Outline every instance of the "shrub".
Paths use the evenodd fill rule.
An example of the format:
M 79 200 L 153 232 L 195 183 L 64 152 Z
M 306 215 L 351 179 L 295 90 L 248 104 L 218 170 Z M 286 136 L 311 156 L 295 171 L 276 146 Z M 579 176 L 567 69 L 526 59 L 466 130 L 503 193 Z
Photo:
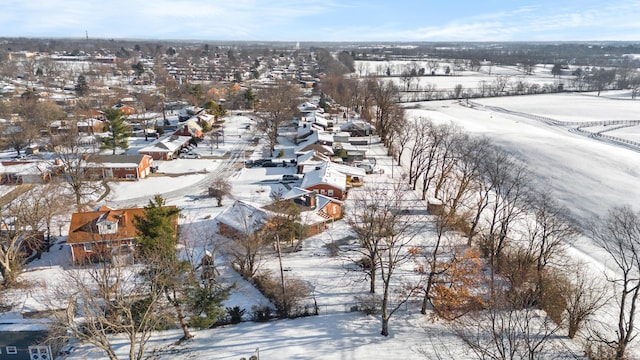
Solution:
M 242 316 L 245 314 L 246 310 L 242 309 L 238 306 L 233 306 L 235 307 L 227 307 L 226 310 L 229 318 L 229 322 L 233 324 L 236 324 L 241 322 L 242 320 Z
M 305 282 L 299 279 L 285 278 L 285 292 L 282 291 L 282 284 L 280 278 L 275 276 L 268 272 L 255 276 L 253 280 L 256 286 L 276 307 L 281 317 L 293 317 L 298 316 L 291 311 L 300 306 L 301 301 L 310 294 L 309 288 Z
M 324 245 L 324 246 L 327 250 L 330 257 L 337 257 L 339 254 L 339 243 L 335 241 L 333 241 L 331 242 Z
M 380 296 L 375 294 L 366 294 L 364 295 L 356 296 L 355 299 L 357 305 L 357 309 L 363 312 L 368 315 L 377 314 L 381 306 L 382 300 Z
M 252 310 L 251 317 L 253 321 L 262 322 L 267 321 L 271 319 L 271 309 L 269 306 L 265 305 L 253 305 Z

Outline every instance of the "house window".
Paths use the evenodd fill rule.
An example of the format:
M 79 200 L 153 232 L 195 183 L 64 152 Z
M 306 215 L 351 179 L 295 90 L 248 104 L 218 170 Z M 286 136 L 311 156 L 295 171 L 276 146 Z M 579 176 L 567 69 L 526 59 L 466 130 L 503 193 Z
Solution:
M 85 243 L 84 246 L 84 251 L 87 252 L 92 252 L 92 244 L 90 243 Z
M 325 189 L 320 189 L 320 194 L 324 195 L 325 193 Z
M 7 346 L 6 349 L 7 354 L 17 354 L 17 350 L 16 346 Z
M 334 191 L 331 189 L 329 189 L 328 192 L 328 196 L 332 196 L 334 195 Z
M 134 179 L 135 177 L 135 175 L 133 174 L 126 174 L 126 178 L 129 179 Z
M 332 206 L 332 214 L 335 215 L 337 214 L 337 208 L 336 206 Z

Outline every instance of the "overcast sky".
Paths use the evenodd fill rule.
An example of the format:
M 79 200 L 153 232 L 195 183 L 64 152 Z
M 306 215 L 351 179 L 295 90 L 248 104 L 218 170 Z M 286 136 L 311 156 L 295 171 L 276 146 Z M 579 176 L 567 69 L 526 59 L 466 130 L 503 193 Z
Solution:
M 0 0 L 0 37 L 84 37 L 87 30 L 89 37 L 102 38 L 299 41 L 570 41 L 603 40 L 640 41 L 640 1 L 636 0 L 521 0 L 434 0 L 166 0 Z

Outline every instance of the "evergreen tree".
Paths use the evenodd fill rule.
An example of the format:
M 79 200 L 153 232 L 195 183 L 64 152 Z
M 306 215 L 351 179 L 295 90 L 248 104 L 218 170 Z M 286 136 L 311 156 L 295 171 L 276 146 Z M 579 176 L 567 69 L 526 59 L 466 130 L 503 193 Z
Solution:
M 164 260 L 174 261 L 176 259 L 175 248 L 177 244 L 177 220 L 180 210 L 179 208 L 166 206 L 164 198 L 161 195 L 157 194 L 144 209 L 144 217 L 136 216 L 134 223 L 138 234 L 137 238 L 138 250 L 140 255 L 143 259 L 148 258 L 154 258 L 158 255 Z
M 77 96 L 81 97 L 87 95 L 89 91 L 89 87 L 87 83 L 86 79 L 84 75 L 79 75 L 77 79 L 77 82 L 75 86 L 75 91 Z
M 128 138 L 131 135 L 130 130 L 126 122 L 126 116 L 118 109 L 108 109 L 103 112 L 109 124 L 109 136 L 102 138 L 102 149 L 112 149 L 114 156 L 116 152 L 116 148 L 120 148 L 124 150 L 128 150 Z
M 173 307 L 184 334 L 182 341 L 193 337 L 189 330 L 182 305 L 185 301 L 183 294 L 194 286 L 192 267 L 188 262 L 179 261 L 176 254 L 177 236 L 177 220 L 180 210 L 174 206 L 166 206 L 164 198 L 158 193 L 144 209 L 144 215 L 135 217 L 134 222 L 137 232 L 137 253 L 142 262 L 148 265 L 144 273 L 151 283 L 152 287 L 152 293 L 162 294 Z

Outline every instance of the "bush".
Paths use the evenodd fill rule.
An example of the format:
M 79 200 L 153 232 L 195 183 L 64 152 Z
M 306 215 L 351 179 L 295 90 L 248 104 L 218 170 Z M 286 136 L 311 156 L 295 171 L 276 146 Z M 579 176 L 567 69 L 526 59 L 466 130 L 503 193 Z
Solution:
M 251 317 L 253 321 L 262 322 L 267 321 L 271 319 L 271 309 L 269 306 L 265 305 L 253 305 L 252 310 Z
M 281 317 L 296 317 L 292 310 L 300 306 L 301 301 L 309 295 L 310 291 L 306 283 L 302 280 L 289 278 L 285 278 L 285 290 L 283 295 L 281 279 L 268 272 L 255 276 L 253 279 L 256 286 L 276 307 Z
M 326 244 L 323 246 L 327 249 L 329 257 L 337 257 L 339 254 L 339 248 L 340 246 L 338 242 L 334 241 L 331 242 Z
M 226 310 L 229 318 L 229 322 L 232 324 L 236 324 L 241 322 L 242 320 L 242 316 L 245 314 L 246 310 L 242 309 L 238 306 L 233 306 L 235 307 L 227 307 Z
M 557 324 L 561 324 L 564 311 L 567 309 L 567 302 L 565 298 L 565 289 L 567 289 L 569 285 L 568 281 L 563 276 L 550 273 L 545 273 L 542 281 L 544 290 L 541 295 L 540 302 L 540 308 L 545 311 L 550 318 Z
M 372 315 L 378 313 L 381 306 L 382 300 L 380 296 L 375 294 L 365 294 L 367 295 L 356 296 L 355 299 L 357 305 L 357 309 L 363 312 L 368 315 Z

